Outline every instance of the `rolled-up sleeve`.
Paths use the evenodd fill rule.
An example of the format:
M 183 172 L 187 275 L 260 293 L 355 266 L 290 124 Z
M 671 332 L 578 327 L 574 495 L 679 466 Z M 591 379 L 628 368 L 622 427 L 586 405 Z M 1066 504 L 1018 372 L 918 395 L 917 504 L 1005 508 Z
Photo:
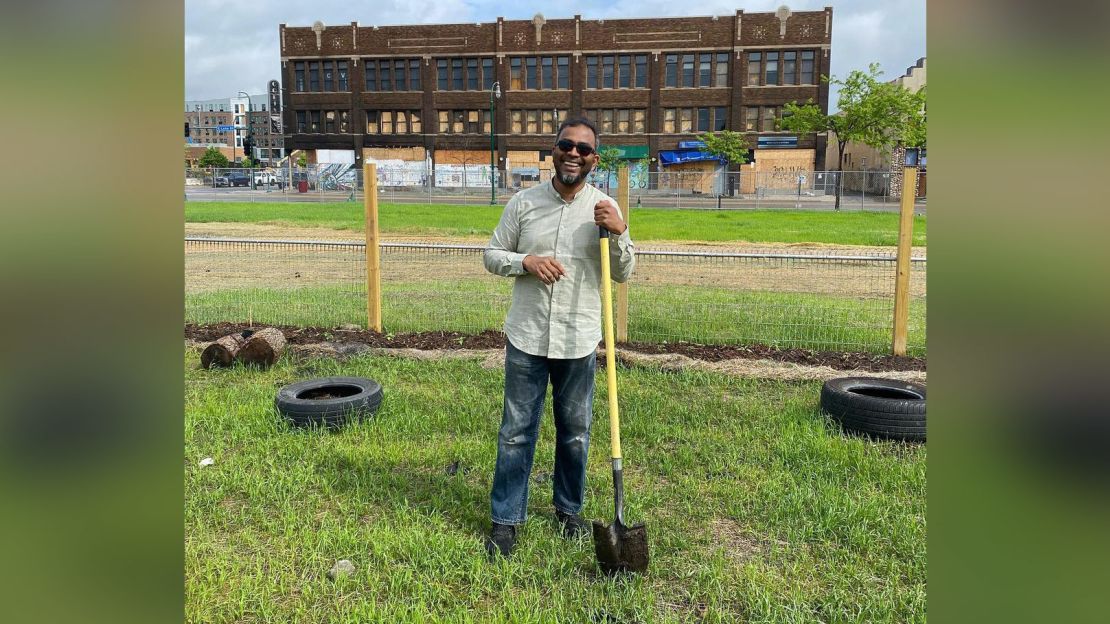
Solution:
M 490 241 L 483 254 L 484 267 L 490 272 L 497 275 L 508 277 L 518 276 L 526 273 L 522 264 L 527 254 L 517 253 L 520 232 L 519 215 L 519 195 L 514 195 L 507 203 L 500 220 L 494 231 Z
M 609 247 L 611 271 L 611 278 L 618 283 L 625 283 L 631 276 L 635 267 L 635 253 L 634 244 L 630 236 L 630 228 L 626 227 L 624 232 L 618 236 L 609 235 L 610 243 Z

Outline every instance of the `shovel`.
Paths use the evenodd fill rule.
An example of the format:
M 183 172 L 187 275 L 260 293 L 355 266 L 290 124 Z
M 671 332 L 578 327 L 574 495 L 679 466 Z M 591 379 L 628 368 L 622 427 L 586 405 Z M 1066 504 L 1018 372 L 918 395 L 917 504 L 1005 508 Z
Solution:
M 616 377 L 608 230 L 599 226 L 602 275 L 603 330 L 606 350 L 606 364 L 611 434 L 611 453 L 614 484 L 615 520 L 609 525 L 599 521 L 593 521 L 593 534 L 596 556 L 602 570 L 607 574 L 622 572 L 642 572 L 647 569 L 649 560 L 646 528 L 643 522 L 630 527 L 625 525 L 623 511 L 624 499 Z

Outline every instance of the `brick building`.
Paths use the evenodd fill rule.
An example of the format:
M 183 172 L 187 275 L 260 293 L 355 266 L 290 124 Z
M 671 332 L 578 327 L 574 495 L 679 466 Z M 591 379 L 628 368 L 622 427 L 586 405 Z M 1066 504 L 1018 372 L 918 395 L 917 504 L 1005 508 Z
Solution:
M 728 16 L 608 20 L 564 19 L 498 20 L 493 23 L 364 27 L 355 22 L 341 26 L 279 27 L 285 140 L 288 150 L 350 155 L 350 162 L 393 160 L 438 165 L 446 163 L 490 166 L 490 104 L 495 82 L 501 88 L 493 116 L 498 168 L 523 171 L 549 167 L 554 132 L 560 119 L 583 114 L 598 124 L 602 144 L 621 148 L 625 158 L 651 157 L 662 170 L 718 165 L 697 152 L 696 138 L 701 132 L 728 129 L 746 133 L 758 166 L 774 167 L 774 155 L 786 154 L 792 164 L 809 163 L 809 170 L 825 168 L 825 136 L 800 136 L 774 130 L 786 102 L 814 100 L 827 111 L 829 90 L 820 77 L 829 73 L 832 9 L 794 13 L 784 7 L 773 13 L 747 13 L 740 9 Z
M 208 100 L 185 101 L 184 121 L 190 125 L 190 136 L 186 138 L 186 146 L 190 148 L 218 147 L 232 161 L 241 161 L 244 156 L 244 140 L 249 134 L 254 142 L 251 158 L 256 162 L 275 165 L 284 155 L 284 140 L 279 127 L 274 121 L 269 95 L 252 95 Z

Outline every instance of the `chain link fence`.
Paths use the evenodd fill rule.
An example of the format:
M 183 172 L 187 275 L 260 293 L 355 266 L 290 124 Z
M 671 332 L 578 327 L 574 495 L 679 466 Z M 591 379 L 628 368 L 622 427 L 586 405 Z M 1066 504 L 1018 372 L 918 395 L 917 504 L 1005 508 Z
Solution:
M 753 344 L 827 351 L 890 352 L 892 335 L 895 255 L 845 255 L 822 249 L 804 250 L 752 247 L 708 251 L 690 246 L 671 245 L 638 250 L 638 266 L 629 286 L 629 341 L 654 343 Z M 367 326 L 366 245 L 358 242 L 278 241 L 187 238 L 185 242 L 186 320 L 191 323 L 248 322 L 317 327 Z M 445 331 L 471 333 L 501 329 L 511 298 L 512 280 L 491 275 L 482 267 L 482 246 L 413 241 L 381 243 L 382 319 L 386 333 Z M 909 355 L 925 355 L 926 263 L 924 256 L 911 261 Z
M 841 210 L 898 210 L 899 192 L 893 185 L 898 174 L 887 171 L 815 171 L 787 170 L 764 172 L 727 172 L 723 169 L 700 171 L 646 171 L 634 166 L 630 172 L 630 201 L 640 207 L 722 209 L 748 209 L 775 208 L 817 210 L 835 210 L 838 190 Z M 364 185 L 363 170 L 344 163 L 273 169 L 187 169 L 185 173 L 185 196 L 187 201 L 327 202 L 362 201 Z M 403 165 L 380 166 L 377 170 L 379 201 L 391 203 L 458 204 L 481 205 L 502 204 L 520 189 L 549 182 L 552 170 L 529 166 L 497 171 L 491 177 L 489 164 L 435 165 L 417 162 Z M 615 197 L 618 191 L 617 175 L 594 171 L 589 181 Z M 920 197 L 918 211 L 924 208 Z

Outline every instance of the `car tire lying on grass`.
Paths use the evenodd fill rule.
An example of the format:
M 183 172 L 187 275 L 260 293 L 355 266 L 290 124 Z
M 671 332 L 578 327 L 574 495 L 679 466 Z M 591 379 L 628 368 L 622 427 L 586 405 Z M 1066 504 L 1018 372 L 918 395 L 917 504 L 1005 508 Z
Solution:
M 821 408 L 846 429 L 880 438 L 910 441 L 926 441 L 926 388 L 920 384 L 879 378 L 848 377 L 827 380 L 821 389 Z
M 370 417 L 380 406 L 383 395 L 381 384 L 371 379 L 355 377 L 325 377 L 297 382 L 281 387 L 275 399 L 275 408 L 287 421 L 296 426 L 323 426 L 334 428 L 353 420 Z

